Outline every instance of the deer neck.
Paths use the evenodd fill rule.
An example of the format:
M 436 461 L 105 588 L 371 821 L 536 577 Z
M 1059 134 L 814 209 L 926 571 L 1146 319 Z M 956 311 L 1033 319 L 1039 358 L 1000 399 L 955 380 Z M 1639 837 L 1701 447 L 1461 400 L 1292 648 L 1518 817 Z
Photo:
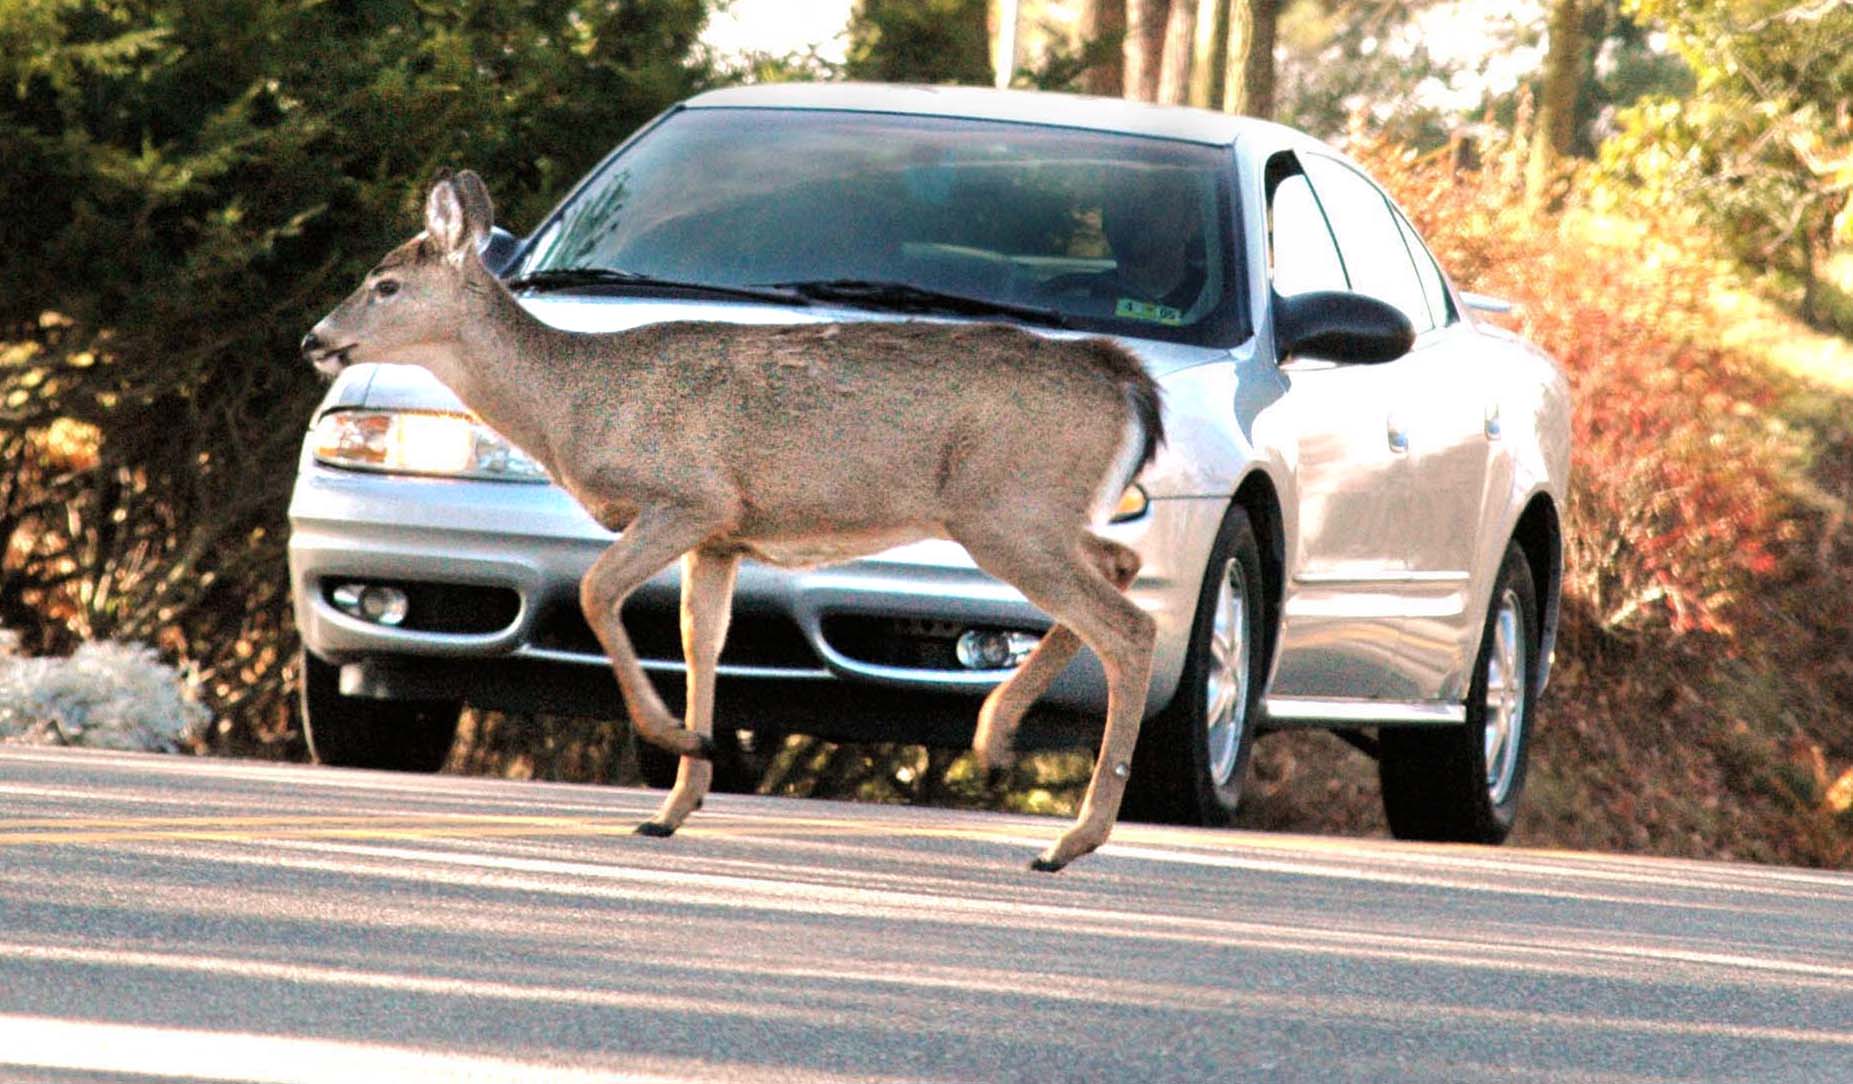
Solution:
M 531 314 L 498 282 L 490 281 L 470 292 L 471 303 L 464 310 L 453 345 L 426 366 L 484 422 L 554 472 L 551 437 L 561 428 L 571 404 L 562 374 L 583 337 L 552 327 Z

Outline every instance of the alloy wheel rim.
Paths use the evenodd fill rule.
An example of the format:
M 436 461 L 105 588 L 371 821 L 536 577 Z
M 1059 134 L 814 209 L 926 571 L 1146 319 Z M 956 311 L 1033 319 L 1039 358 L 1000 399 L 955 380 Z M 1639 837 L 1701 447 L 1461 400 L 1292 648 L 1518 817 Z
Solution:
M 1508 798 L 1516 778 L 1525 723 L 1526 653 L 1525 630 L 1520 603 L 1516 592 L 1508 588 L 1501 597 L 1493 628 L 1494 641 L 1488 654 L 1486 676 L 1486 724 L 1484 738 L 1484 759 L 1488 793 L 1493 805 L 1498 806 Z
M 1211 625 L 1209 672 L 1206 683 L 1205 735 L 1210 779 L 1216 787 L 1225 786 L 1233 777 L 1246 724 L 1250 645 L 1247 638 L 1245 576 L 1239 561 L 1228 559 L 1221 574 Z

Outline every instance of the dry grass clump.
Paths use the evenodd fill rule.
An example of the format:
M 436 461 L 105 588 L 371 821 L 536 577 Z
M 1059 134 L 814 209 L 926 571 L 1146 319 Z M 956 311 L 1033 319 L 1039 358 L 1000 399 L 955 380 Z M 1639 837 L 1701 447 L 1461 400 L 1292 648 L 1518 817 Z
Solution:
M 81 644 L 69 658 L 30 658 L 17 655 L 18 634 L 0 629 L 0 743 L 77 746 L 135 751 L 174 752 L 195 742 L 211 718 L 174 669 L 160 662 L 152 649 L 138 645 L 104 641 Z

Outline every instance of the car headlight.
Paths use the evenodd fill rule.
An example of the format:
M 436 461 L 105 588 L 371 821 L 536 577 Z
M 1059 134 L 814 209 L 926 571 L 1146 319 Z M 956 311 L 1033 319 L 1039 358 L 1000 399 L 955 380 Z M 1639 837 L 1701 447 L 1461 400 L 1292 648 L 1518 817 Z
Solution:
M 360 410 L 340 410 L 325 415 L 315 424 L 310 440 L 316 461 L 336 467 L 384 472 L 529 482 L 549 481 L 542 467 L 471 415 L 451 413 Z
M 1119 523 L 1136 519 L 1145 514 L 1150 505 L 1149 497 L 1143 488 L 1135 483 L 1125 489 L 1110 516 L 1109 523 Z

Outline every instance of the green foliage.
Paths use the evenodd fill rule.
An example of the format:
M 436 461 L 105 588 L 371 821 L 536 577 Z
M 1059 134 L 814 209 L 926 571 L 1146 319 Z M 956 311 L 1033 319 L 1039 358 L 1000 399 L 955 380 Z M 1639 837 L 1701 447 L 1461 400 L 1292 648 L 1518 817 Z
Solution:
M 1368 129 L 1417 148 L 1439 147 L 1461 124 L 1487 117 L 1510 129 L 1521 110 L 1521 98 L 1536 103 L 1542 72 L 1528 73 L 1515 85 L 1503 85 L 1494 73 L 1514 66 L 1514 58 L 1541 45 L 1546 27 L 1542 9 L 1501 11 L 1484 4 L 1465 13 L 1483 21 L 1488 53 L 1469 58 L 1454 54 L 1438 36 L 1437 0 L 1391 5 L 1349 0 L 1302 0 L 1287 7 L 1282 18 L 1281 120 L 1326 138 L 1343 135 L 1354 115 L 1366 117 Z M 1658 48 L 1651 30 L 1624 10 L 1623 0 L 1591 0 L 1582 5 L 1583 50 L 1573 120 L 1572 152 L 1593 158 L 1610 113 L 1651 94 L 1682 95 L 1690 91 L 1692 79 L 1681 57 Z M 1463 100 L 1461 88 L 1481 87 L 1479 99 Z
M 1690 97 L 1653 97 L 1621 115 L 1618 136 L 1602 151 L 1605 173 L 1662 201 L 1695 204 L 1752 268 L 1770 267 L 1800 282 L 1803 317 L 1819 323 L 1827 318 L 1819 267 L 1836 243 L 1853 243 L 1853 112 L 1853 8 L 1842 4 L 1793 4 L 1783 0 L 1630 0 L 1635 13 L 1661 22 L 1697 79 Z
M 1277 116 L 1281 122 L 1329 139 L 1344 134 L 1354 112 L 1369 116 L 1372 128 L 1389 133 L 1400 140 L 1432 146 L 1443 142 L 1454 120 L 1421 100 L 1426 85 L 1446 82 L 1455 72 L 1435 60 L 1409 24 L 1419 11 L 1434 2 L 1388 5 L 1324 0 L 1285 5 L 1279 34 L 1288 60 L 1280 67 Z
M 811 78 L 933 84 L 993 85 L 987 0 L 859 0 L 851 13 L 847 58 L 841 66 L 821 62 L 813 55 L 798 55 L 756 65 L 753 82 Z M 1045 50 L 1012 73 L 1011 85 L 1049 91 L 1076 91 L 1086 73 L 1117 60 L 1124 34 L 1119 29 L 1070 44 L 1052 24 L 1040 28 L 1049 43 Z
M 1067 92 L 1084 92 L 1084 78 L 1097 70 L 1106 69 L 1119 62 L 1125 35 L 1123 29 L 1113 29 L 1071 44 L 1063 40 L 1056 29 L 1045 25 L 1042 32 L 1049 43 L 1045 51 L 1030 64 L 1020 65 L 1013 74 L 1012 86 L 1048 91 Z
M 295 356 L 294 341 L 390 245 L 416 229 L 417 184 L 441 166 L 471 166 L 490 180 L 502 219 L 518 229 L 534 223 L 570 183 L 639 123 L 712 78 L 694 43 L 707 14 L 703 0 L 347 0 L 21 0 L 0 6 L 0 276 L 0 452 L 10 469 L 0 481 L 0 617 L 45 650 L 82 638 L 120 637 L 151 641 L 192 668 L 222 716 L 282 731 L 282 661 L 290 657 L 281 525 L 297 445 L 318 384 Z
M 843 73 L 849 79 L 888 82 L 990 85 L 993 80 L 985 0 L 858 0 L 849 25 L 849 45 Z

